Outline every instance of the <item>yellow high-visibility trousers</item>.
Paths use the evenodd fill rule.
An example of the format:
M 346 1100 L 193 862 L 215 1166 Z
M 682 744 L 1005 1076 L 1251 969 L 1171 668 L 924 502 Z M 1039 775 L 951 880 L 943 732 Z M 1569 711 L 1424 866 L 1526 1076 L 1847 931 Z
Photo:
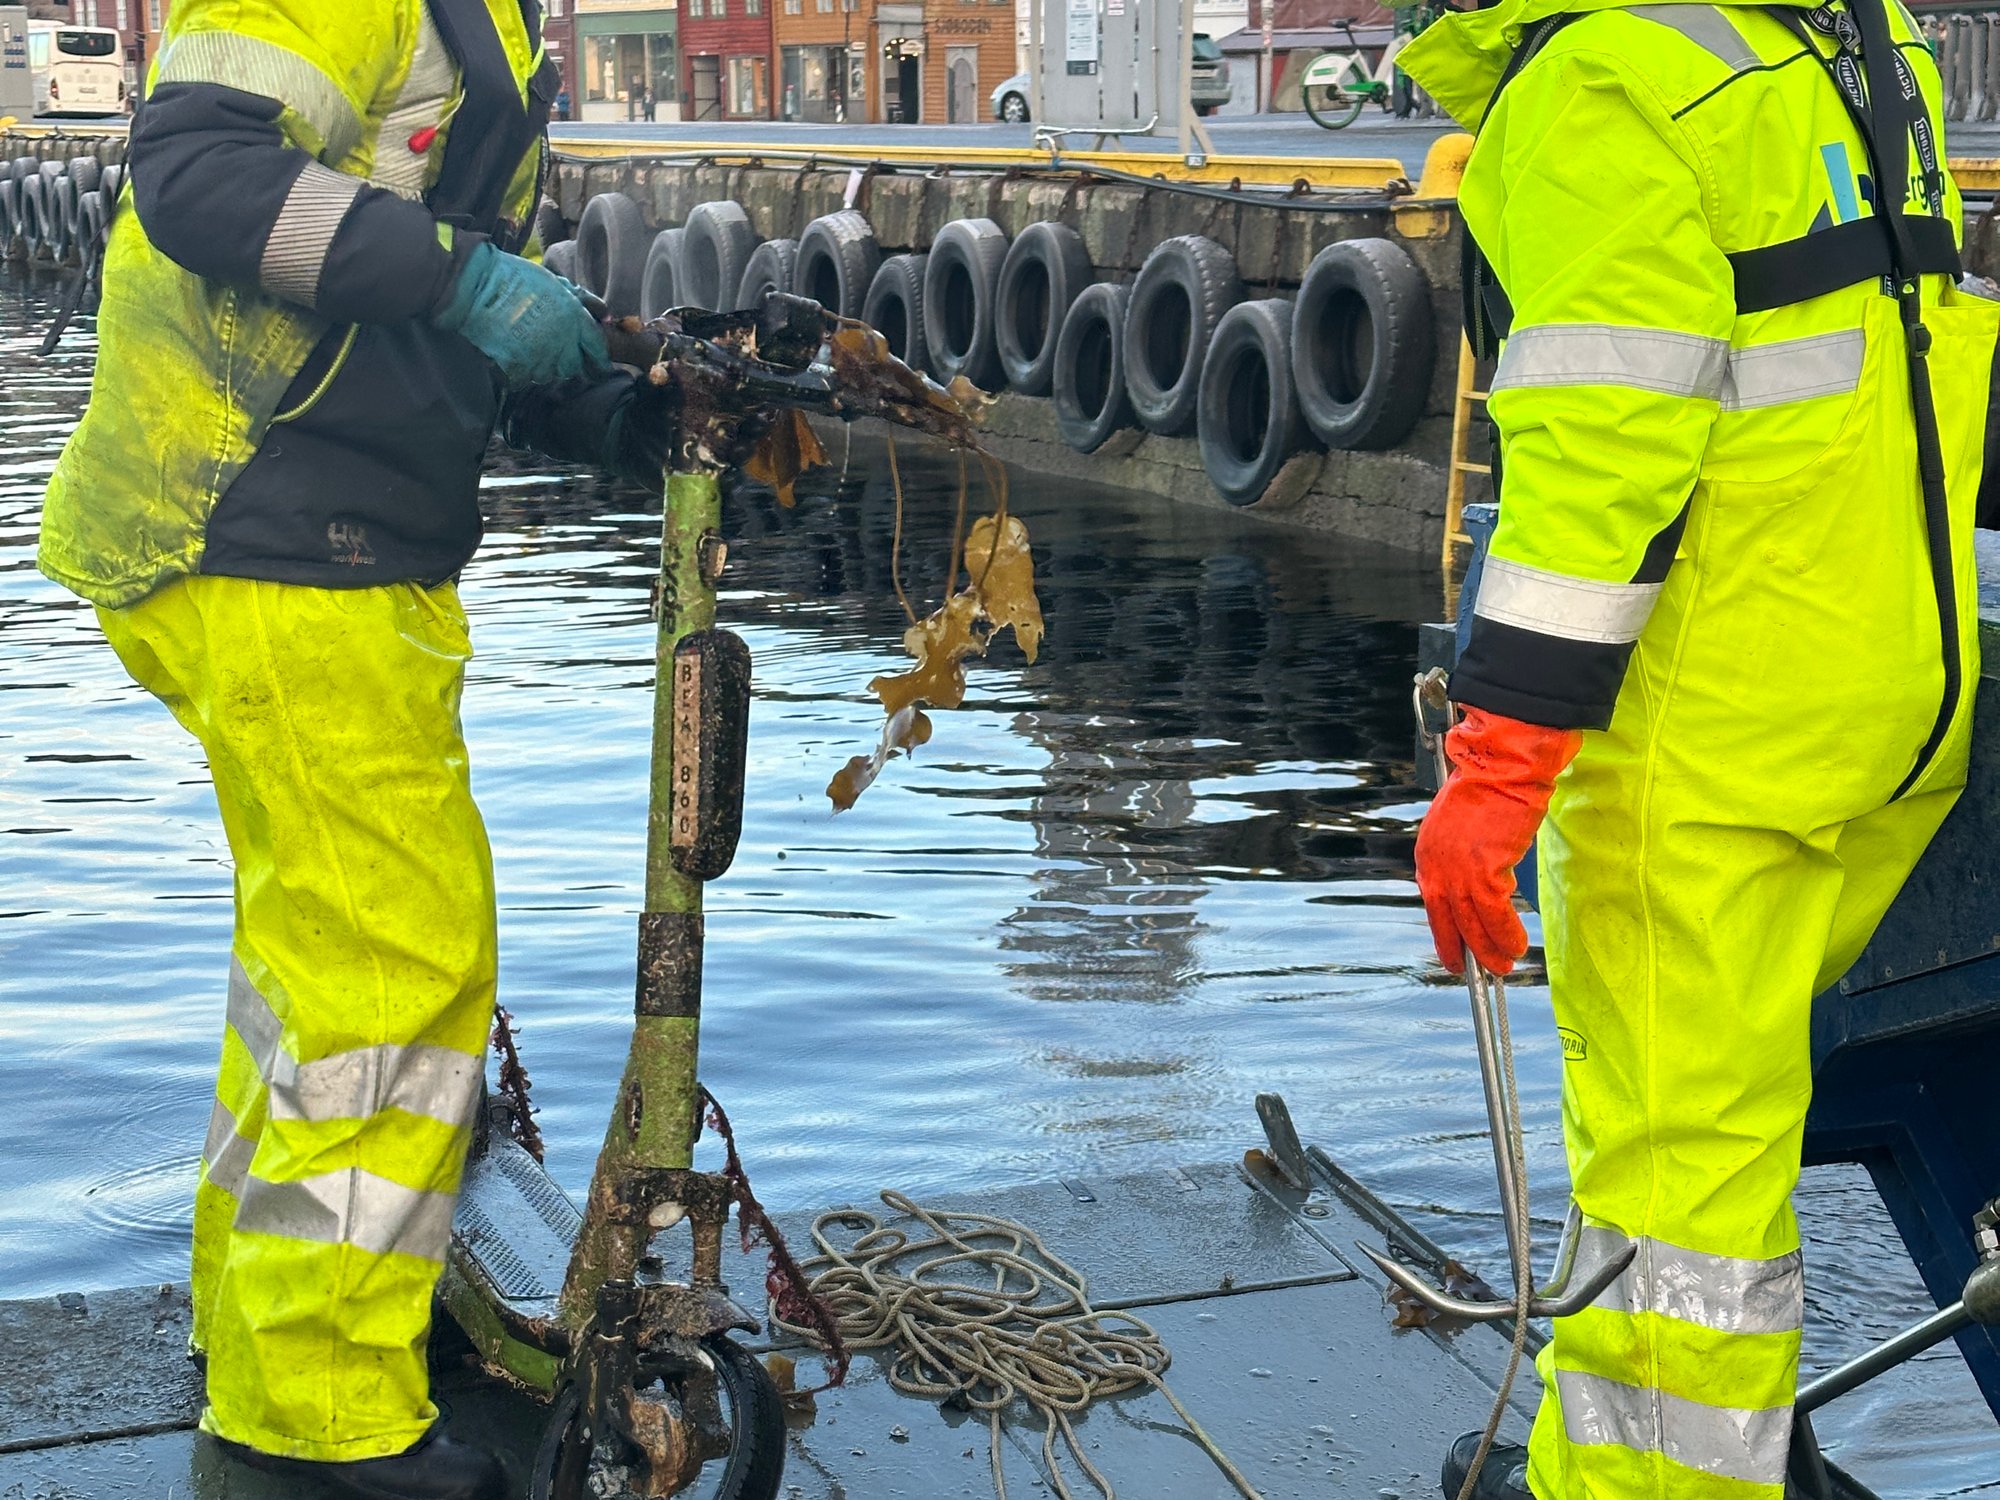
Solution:
M 1791 1205 L 1811 1091 L 1810 1021 L 1813 998 L 1854 962 L 1964 785 L 1979 664 L 1971 524 L 1984 406 L 1972 398 L 1991 363 L 1992 316 L 1979 309 L 1931 308 L 1952 514 L 1949 562 L 1961 693 L 1935 753 L 1900 797 L 1945 698 L 1945 638 L 1914 481 L 1914 435 L 1873 415 L 1908 395 L 1892 302 L 1870 303 L 1863 398 L 1840 441 L 1817 461 L 1778 482 L 1698 485 L 1675 562 L 1631 660 L 1609 729 L 1592 733 L 1557 788 L 1541 838 L 1546 954 L 1564 1058 L 1564 1130 L 1575 1197 L 1587 1220 L 1579 1275 L 1629 1235 L 1638 1259 L 1589 1309 L 1558 1321 L 1539 1362 L 1547 1391 L 1532 1436 L 1529 1480 L 1539 1500 L 1782 1500 L 1804 1307 L 1799 1236 Z
M 221 576 L 181 577 L 129 608 L 98 611 L 103 629 L 134 679 L 161 699 L 205 748 L 235 868 L 235 931 L 218 1089 L 196 1195 L 193 1265 L 194 1341 L 208 1356 L 206 1431 L 272 1453 L 327 1462 L 403 1452 L 434 1423 L 424 1349 L 480 1084 L 496 984 L 495 898 L 489 844 L 473 799 L 458 712 L 470 638 L 454 588 L 409 584 L 336 591 Z

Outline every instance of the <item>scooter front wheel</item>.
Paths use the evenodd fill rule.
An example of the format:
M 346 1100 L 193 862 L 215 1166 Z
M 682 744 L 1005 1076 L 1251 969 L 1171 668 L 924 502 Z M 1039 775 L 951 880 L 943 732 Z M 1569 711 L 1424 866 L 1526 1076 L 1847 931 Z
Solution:
M 1331 130 L 1344 128 L 1359 118 L 1363 105 L 1363 97 L 1340 88 L 1327 86 L 1304 86 L 1301 91 L 1305 109 L 1314 122 L 1323 128 Z
M 713 1361 L 731 1445 L 726 1457 L 704 1466 L 693 1486 L 679 1493 L 708 1500 L 776 1500 L 782 1480 L 785 1440 L 783 1402 L 764 1367 L 746 1350 L 725 1335 L 716 1334 L 701 1341 Z M 576 1385 L 565 1385 L 558 1394 L 530 1475 L 529 1500 L 593 1500 L 596 1495 L 630 1493 L 591 1484 L 595 1445 Z

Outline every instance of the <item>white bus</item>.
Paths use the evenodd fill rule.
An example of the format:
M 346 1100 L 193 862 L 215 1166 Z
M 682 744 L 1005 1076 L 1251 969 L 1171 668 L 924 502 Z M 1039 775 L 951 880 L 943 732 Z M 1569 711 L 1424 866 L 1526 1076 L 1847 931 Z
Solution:
M 34 89 L 36 114 L 52 116 L 101 116 L 124 113 L 127 95 L 119 31 L 110 28 L 70 26 L 58 22 L 30 21 L 28 41 L 29 61 Z

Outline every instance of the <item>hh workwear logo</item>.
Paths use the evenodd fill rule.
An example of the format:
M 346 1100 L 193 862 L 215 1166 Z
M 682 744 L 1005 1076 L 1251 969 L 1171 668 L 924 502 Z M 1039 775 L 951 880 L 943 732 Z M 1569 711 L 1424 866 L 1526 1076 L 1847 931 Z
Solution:
M 1565 1062 L 1588 1060 L 1588 1042 L 1580 1033 L 1565 1027 L 1557 1027 L 1563 1055 Z
M 330 559 L 333 563 L 349 566 L 371 566 L 377 561 L 370 547 L 365 525 L 339 521 L 333 521 L 327 525 L 327 535 L 330 548 Z

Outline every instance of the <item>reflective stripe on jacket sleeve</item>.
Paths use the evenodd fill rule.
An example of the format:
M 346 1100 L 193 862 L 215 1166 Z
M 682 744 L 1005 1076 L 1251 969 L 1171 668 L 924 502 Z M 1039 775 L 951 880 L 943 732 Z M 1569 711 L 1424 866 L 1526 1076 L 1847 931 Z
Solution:
M 1471 635 L 1452 682 L 1453 697 L 1493 712 L 1563 728 L 1607 725 L 1633 649 L 1667 574 L 1712 427 L 1725 398 L 1745 376 L 1729 348 L 1735 316 L 1731 274 L 1704 215 L 1704 182 L 1678 126 L 1616 58 L 1569 49 L 1536 61 L 1507 87 L 1486 123 L 1461 192 L 1465 217 L 1513 302 L 1516 317 L 1495 377 L 1489 409 L 1502 436 L 1502 515 L 1477 598 Z M 1576 151 L 1579 139 L 1616 144 L 1616 150 Z M 1758 364 L 1751 385 L 1774 368 Z

